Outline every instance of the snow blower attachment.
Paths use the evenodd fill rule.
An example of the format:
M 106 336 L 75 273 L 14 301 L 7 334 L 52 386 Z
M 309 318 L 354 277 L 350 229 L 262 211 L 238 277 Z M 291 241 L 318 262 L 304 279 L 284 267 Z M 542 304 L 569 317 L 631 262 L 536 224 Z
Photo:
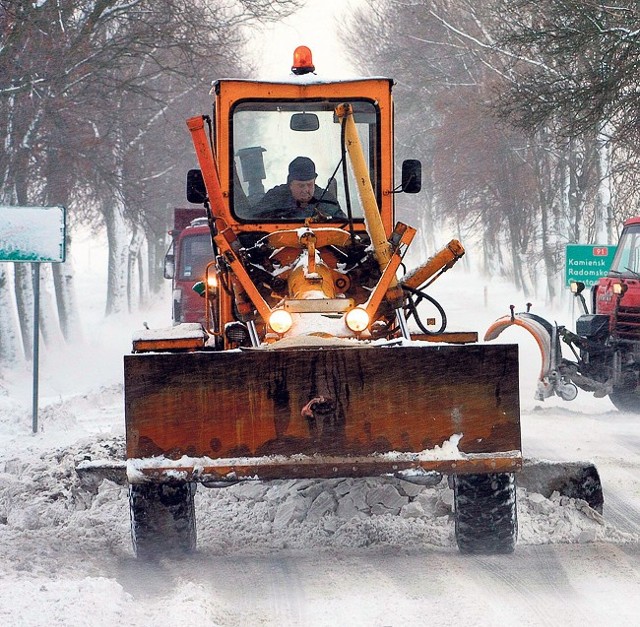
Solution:
M 486 340 L 495 339 L 506 328 L 514 324 L 522 327 L 534 336 L 541 350 L 542 364 L 536 397 L 541 400 L 555 394 L 566 400 L 576 399 L 578 388 L 592 393 L 599 398 L 607 396 L 619 410 L 640 413 L 640 256 L 640 218 L 636 217 L 625 222 L 611 266 L 605 276 L 598 279 L 591 291 L 591 314 L 583 294 L 586 284 L 572 281 L 571 288 L 583 313 L 576 320 L 575 332 L 528 313 L 513 313 L 493 323 L 485 335 Z M 571 351 L 572 359 L 563 358 L 560 341 Z
M 211 261 L 199 280 L 207 323 L 139 333 L 124 364 L 127 464 L 134 544 L 139 557 L 170 549 L 189 550 L 195 547 L 194 486 L 225 486 L 239 481 L 299 478 L 394 476 L 421 483 L 442 472 L 450 476 L 453 486 L 457 544 L 463 552 L 511 553 L 517 538 L 515 475 L 522 466 L 520 431 L 517 346 L 477 344 L 477 332 L 448 332 L 443 308 L 425 290 L 465 253 L 456 240 L 401 279 L 397 275 L 416 230 L 393 220 L 395 192 L 417 193 L 421 176 L 418 161 L 405 161 L 398 190 L 393 181 L 392 81 L 381 78 L 334 82 L 311 78 L 299 69 L 288 81 L 267 83 L 241 80 L 216 81 L 214 118 L 194 117 L 187 121 L 200 167 L 188 174 L 188 200 L 205 206 L 211 241 Z M 429 304 L 441 318 L 419 319 L 419 303 Z M 297 174 L 311 193 L 302 199 L 293 197 Z M 414 321 L 420 332 L 409 329 Z
M 543 400 L 554 394 L 568 401 L 575 399 L 577 395 L 577 387 L 562 374 L 562 355 L 560 341 L 562 330 L 550 323 L 540 316 L 530 313 L 529 308 L 526 312 L 514 313 L 515 308 L 511 305 L 511 314 L 495 321 L 487 330 L 484 337 L 484 341 L 490 341 L 495 339 L 506 329 L 514 325 L 523 329 L 532 335 L 541 353 L 541 366 L 535 396 L 536 400 Z

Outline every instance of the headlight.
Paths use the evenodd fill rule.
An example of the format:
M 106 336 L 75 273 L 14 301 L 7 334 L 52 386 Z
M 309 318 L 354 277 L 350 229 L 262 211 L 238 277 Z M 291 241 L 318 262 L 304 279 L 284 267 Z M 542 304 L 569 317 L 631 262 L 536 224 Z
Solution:
M 289 312 L 282 309 L 276 309 L 271 314 L 269 318 L 269 325 L 273 331 L 279 334 L 284 334 L 290 329 L 293 323 L 293 320 Z
M 369 316 L 365 310 L 359 307 L 355 307 L 345 314 L 345 322 L 348 328 L 353 331 L 358 333 L 364 331 L 368 326 L 370 321 Z
M 585 288 L 585 284 L 582 282 L 571 281 L 570 284 L 570 291 L 574 294 L 580 294 Z
M 615 295 L 621 295 L 623 294 L 627 291 L 628 287 L 629 286 L 625 283 L 615 283 L 612 285 L 612 289 Z

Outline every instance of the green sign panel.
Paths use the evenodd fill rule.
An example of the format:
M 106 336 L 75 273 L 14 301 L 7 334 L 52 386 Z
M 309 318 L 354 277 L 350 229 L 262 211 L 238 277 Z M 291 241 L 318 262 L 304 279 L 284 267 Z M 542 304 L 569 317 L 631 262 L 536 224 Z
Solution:
M 577 244 L 569 244 L 566 246 L 565 269 L 565 281 L 567 286 L 573 281 L 579 281 L 589 286 L 594 284 L 608 272 L 616 250 L 616 246 L 581 245 Z
M 49 207 L 30 207 L 0 206 L 0 262 L 65 262 L 65 222 L 66 212 L 64 207 L 57 206 Z

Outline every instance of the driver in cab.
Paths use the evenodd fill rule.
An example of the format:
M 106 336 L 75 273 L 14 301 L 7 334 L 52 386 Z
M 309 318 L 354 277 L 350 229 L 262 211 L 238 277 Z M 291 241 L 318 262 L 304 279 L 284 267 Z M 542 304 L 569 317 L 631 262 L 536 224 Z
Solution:
M 321 189 L 315 182 L 317 175 L 314 162 L 308 157 L 298 156 L 288 166 L 287 183 L 276 186 L 267 192 L 258 204 L 256 218 L 301 219 L 315 217 L 319 219 L 346 219 L 346 215 L 341 210 L 337 200 L 331 192 Z

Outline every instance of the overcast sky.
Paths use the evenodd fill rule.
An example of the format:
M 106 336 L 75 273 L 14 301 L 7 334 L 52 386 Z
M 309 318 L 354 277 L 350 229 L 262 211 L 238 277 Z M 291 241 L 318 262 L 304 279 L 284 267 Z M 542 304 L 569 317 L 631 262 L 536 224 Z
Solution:
M 362 0 L 307 0 L 305 6 L 292 16 L 265 29 L 260 39 L 255 40 L 255 52 L 259 67 L 258 71 L 263 75 L 277 75 L 288 74 L 291 67 L 293 51 L 297 45 L 306 45 L 311 48 L 317 74 L 333 78 L 345 78 L 353 75 L 353 70 L 345 63 L 343 50 L 337 38 L 337 24 L 344 20 Z

